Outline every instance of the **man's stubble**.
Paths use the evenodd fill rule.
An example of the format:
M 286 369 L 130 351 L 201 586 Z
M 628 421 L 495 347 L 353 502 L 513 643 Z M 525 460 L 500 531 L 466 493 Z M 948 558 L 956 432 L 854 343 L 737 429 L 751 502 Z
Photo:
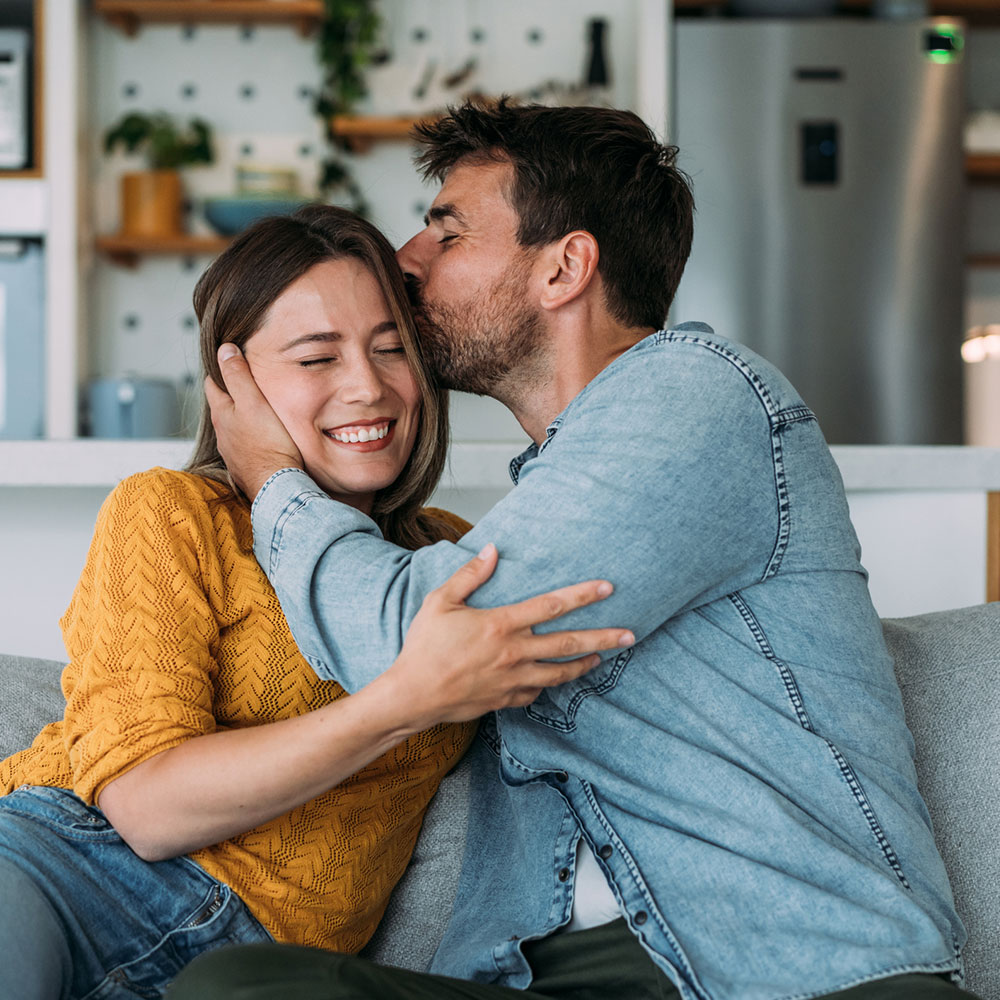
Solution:
M 486 289 L 479 289 L 460 302 L 426 302 L 419 287 L 410 286 L 415 319 L 425 359 L 437 381 L 445 388 L 504 399 L 515 384 L 522 391 L 533 378 L 544 348 L 544 333 L 539 311 L 528 304 L 526 292 L 532 260 L 527 253 L 516 260 L 499 279 Z

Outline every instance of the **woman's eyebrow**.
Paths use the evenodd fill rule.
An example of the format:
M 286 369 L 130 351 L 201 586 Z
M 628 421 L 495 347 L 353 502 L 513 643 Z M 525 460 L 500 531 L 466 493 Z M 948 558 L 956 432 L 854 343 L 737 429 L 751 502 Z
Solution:
M 344 335 L 337 331 L 316 331 L 296 337 L 281 348 L 281 352 L 289 351 L 304 344 L 315 343 L 334 343 L 344 340 Z M 389 319 L 376 324 L 371 331 L 371 335 L 377 335 L 398 330 L 395 320 Z
M 343 334 L 335 331 L 318 331 L 298 336 L 283 346 L 280 350 L 284 352 L 307 343 L 331 343 L 343 340 Z

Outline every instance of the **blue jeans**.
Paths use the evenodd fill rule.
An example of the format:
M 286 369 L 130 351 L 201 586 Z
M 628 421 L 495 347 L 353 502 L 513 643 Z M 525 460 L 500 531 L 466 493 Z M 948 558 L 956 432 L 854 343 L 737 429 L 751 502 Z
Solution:
M 176 974 L 197 955 L 224 944 L 265 942 L 273 940 L 229 887 L 216 881 L 186 856 L 149 864 L 133 854 L 98 808 L 89 807 L 68 790 L 25 785 L 0 800 L 0 952 L 3 956 L 3 995 L 25 1000 L 110 1000 L 159 998 Z

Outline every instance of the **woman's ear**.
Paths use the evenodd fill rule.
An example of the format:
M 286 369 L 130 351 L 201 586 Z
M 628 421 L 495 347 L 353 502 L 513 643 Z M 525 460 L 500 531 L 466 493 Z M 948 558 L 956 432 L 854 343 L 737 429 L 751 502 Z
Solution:
M 550 310 L 559 308 L 584 293 L 592 284 L 597 273 L 599 250 L 597 242 L 593 235 L 586 231 L 577 229 L 543 250 L 543 273 L 544 284 L 541 295 L 541 307 Z

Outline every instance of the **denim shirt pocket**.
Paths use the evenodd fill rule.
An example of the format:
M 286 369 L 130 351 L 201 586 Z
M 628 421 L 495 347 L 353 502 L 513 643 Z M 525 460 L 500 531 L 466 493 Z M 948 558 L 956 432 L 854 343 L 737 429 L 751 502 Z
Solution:
M 530 718 L 559 731 L 570 732 L 576 728 L 576 715 L 580 706 L 587 697 L 604 695 L 615 687 L 632 656 L 633 648 L 628 648 L 613 658 L 603 661 L 585 675 L 554 688 L 546 688 L 525 711 Z

